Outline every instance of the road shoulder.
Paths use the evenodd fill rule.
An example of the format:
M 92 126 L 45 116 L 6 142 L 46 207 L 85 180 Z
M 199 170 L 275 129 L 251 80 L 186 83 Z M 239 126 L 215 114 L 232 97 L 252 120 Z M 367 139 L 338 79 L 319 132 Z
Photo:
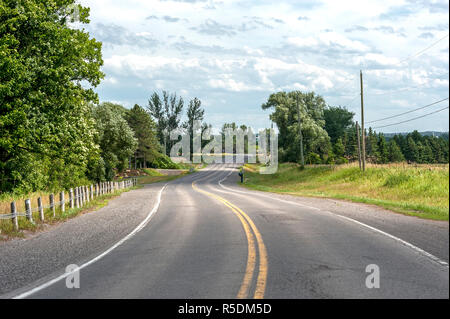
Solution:
M 164 185 L 159 183 L 144 186 L 143 188 L 124 193 L 109 201 L 108 205 L 98 210 L 67 221 L 47 231 L 25 239 L 19 239 L 0 244 L 0 254 L 2 258 L 0 265 L 0 276 L 2 280 L 0 287 L 0 297 L 11 297 L 5 295 L 15 290 L 31 284 L 43 278 L 50 277 L 54 274 L 63 272 L 67 265 L 76 263 L 80 264 L 107 249 L 128 234 L 138 225 L 142 222 L 152 209 L 156 200 L 159 191 Z

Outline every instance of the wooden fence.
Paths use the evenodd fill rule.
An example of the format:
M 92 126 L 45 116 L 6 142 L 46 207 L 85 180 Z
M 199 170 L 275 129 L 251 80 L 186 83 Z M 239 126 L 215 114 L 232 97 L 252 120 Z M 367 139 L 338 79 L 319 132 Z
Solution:
M 44 209 L 50 209 L 54 218 L 56 214 L 56 208 L 59 207 L 61 212 L 65 212 L 67 204 L 70 209 L 77 208 L 81 208 L 95 198 L 106 194 L 110 194 L 120 190 L 132 187 L 137 184 L 137 179 L 135 178 L 130 179 L 119 182 L 104 182 L 87 186 L 80 186 L 69 190 L 68 194 L 68 198 L 65 198 L 65 192 L 63 191 L 59 193 L 58 201 L 55 200 L 55 194 L 49 194 L 49 200 L 50 204 L 46 206 L 42 204 L 42 199 L 40 196 L 37 200 L 37 206 L 33 208 L 30 199 L 25 199 L 25 212 L 18 212 L 16 208 L 16 202 L 12 202 L 10 214 L 0 214 L 0 220 L 11 219 L 15 230 L 18 231 L 19 229 L 18 217 L 24 217 L 34 224 L 33 213 L 39 212 L 39 218 L 42 223 L 45 219 L 44 214 Z

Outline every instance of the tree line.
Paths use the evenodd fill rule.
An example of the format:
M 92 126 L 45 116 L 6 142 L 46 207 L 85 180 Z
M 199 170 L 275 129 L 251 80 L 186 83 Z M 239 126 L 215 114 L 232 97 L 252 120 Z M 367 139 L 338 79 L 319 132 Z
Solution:
M 340 164 L 358 160 L 358 137 L 353 113 L 342 107 L 329 106 L 321 96 L 311 92 L 291 91 L 293 92 L 278 92 L 270 95 L 267 101 L 262 105 L 262 109 L 272 109 L 271 120 L 276 123 L 279 131 L 279 160 L 285 162 L 300 162 L 300 138 L 298 122 L 299 110 L 300 109 L 301 124 L 305 157 L 305 164 Z M 386 138 L 382 133 L 378 133 L 371 128 L 365 130 L 366 155 L 369 162 L 382 164 L 407 161 L 413 163 L 449 163 L 449 144 L 448 133 L 438 137 L 428 136 L 423 136 L 416 131 L 406 135 L 399 134 Z

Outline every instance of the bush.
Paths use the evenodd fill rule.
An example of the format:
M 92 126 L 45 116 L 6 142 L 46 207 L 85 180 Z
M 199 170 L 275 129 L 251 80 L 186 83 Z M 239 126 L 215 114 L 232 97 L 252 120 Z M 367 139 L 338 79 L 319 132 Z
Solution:
M 306 158 L 306 163 L 311 164 L 321 164 L 322 162 L 322 161 L 319 155 L 313 152 L 309 152 Z
M 181 169 L 181 167 L 179 164 L 175 163 L 166 155 L 162 154 L 158 154 L 150 165 L 152 167 L 150 168 L 169 169 Z

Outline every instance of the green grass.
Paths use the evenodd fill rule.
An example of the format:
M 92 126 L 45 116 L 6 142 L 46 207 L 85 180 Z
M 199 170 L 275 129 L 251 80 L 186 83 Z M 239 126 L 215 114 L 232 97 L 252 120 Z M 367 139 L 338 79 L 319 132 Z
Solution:
M 449 220 L 449 165 L 409 165 L 405 164 L 369 165 L 364 175 L 360 173 L 358 165 L 326 166 L 307 166 L 302 171 L 297 164 L 287 163 L 280 164 L 278 172 L 272 175 L 259 175 L 257 165 L 246 165 L 245 186 L 249 188 L 257 190 L 303 196 L 334 198 L 376 205 L 396 212 L 428 219 Z
M 24 217 L 18 217 L 19 231 L 15 231 L 11 220 L 0 220 L 0 241 L 3 241 L 11 239 L 15 237 L 25 237 L 25 233 L 29 232 L 33 233 L 44 229 L 45 225 L 51 225 L 56 224 L 86 213 L 97 210 L 107 205 L 110 200 L 120 195 L 121 193 L 143 187 L 138 185 L 138 186 L 122 190 L 118 190 L 112 194 L 106 194 L 95 198 L 80 208 L 69 209 L 67 203 L 66 206 L 65 212 L 62 212 L 60 208 L 57 208 L 55 212 L 55 216 L 53 216 L 53 212 L 49 209 L 44 209 L 44 222 L 40 221 L 39 216 L 37 212 L 33 213 L 33 217 L 34 223 L 32 223 Z M 24 201 L 23 196 L 19 197 L 10 196 L 4 196 L 0 202 L 4 207 L 7 203 L 9 207 L 11 201 L 15 201 L 18 207 L 18 211 L 23 212 L 22 206 L 20 204 Z M 42 196 L 44 206 L 49 204 L 44 200 L 48 198 L 48 194 L 40 193 L 37 193 L 26 196 L 31 199 L 33 209 L 36 208 L 37 197 Z M 9 211 L 2 211 L 2 213 L 9 213 Z

